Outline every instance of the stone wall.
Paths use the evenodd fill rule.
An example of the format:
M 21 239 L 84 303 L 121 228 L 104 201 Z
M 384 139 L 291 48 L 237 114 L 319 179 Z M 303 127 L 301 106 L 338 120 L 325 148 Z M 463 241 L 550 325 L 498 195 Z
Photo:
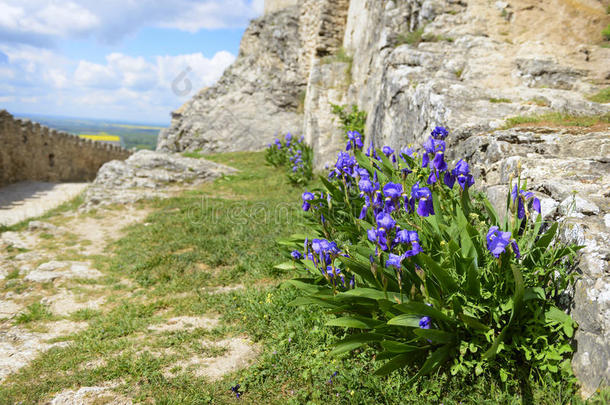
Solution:
M 309 73 L 313 64 L 318 59 L 334 55 L 342 47 L 349 5 L 349 0 L 299 0 L 299 7 L 300 12 L 299 25 L 299 31 L 301 42 L 301 50 L 300 57 L 302 65 L 305 71 Z
M 0 113 L 0 186 L 24 180 L 33 180 L 54 182 L 67 181 L 91 181 L 95 179 L 98 169 L 106 162 L 117 159 L 126 159 L 131 153 L 125 149 L 115 146 L 83 139 L 70 134 L 56 131 L 27 120 L 16 119 L 3 109 Z

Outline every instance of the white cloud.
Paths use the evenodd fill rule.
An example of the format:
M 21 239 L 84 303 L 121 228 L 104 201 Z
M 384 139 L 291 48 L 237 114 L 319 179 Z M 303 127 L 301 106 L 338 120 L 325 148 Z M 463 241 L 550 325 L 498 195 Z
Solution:
M 118 53 L 109 53 L 103 61 L 86 58 L 69 59 L 62 55 L 60 45 L 64 40 L 95 39 L 108 44 L 119 41 L 145 27 L 161 27 L 191 32 L 207 29 L 244 27 L 250 19 L 262 14 L 265 0 L 114 0 L 0 0 L 0 107 L 15 112 L 31 111 L 52 114 L 140 119 L 158 122 L 169 118 L 169 113 L 205 86 L 212 85 L 235 59 L 234 55 L 224 50 L 206 57 L 201 53 L 139 57 Z
M 75 84 L 82 87 L 94 88 L 115 89 L 120 88 L 119 79 L 115 73 L 110 67 L 85 61 L 80 61 L 74 75 Z
M 233 28 L 246 26 L 248 20 L 262 14 L 264 0 L 175 0 L 170 2 L 165 0 L 81 0 L 77 2 L 52 0 L 1 0 L 0 5 L 0 42 L 28 44 L 48 48 L 60 39 L 94 37 L 104 42 L 115 42 L 145 26 L 152 26 L 172 28 L 190 32 L 195 32 L 204 29 Z
M 107 54 L 105 63 L 95 63 L 85 60 L 71 61 L 52 51 L 26 46 L 7 47 L 0 44 L 0 51 L 7 55 L 9 63 L 0 66 L 0 93 L 4 98 L 0 99 L 1 107 L 18 112 L 25 105 L 30 105 L 41 112 L 65 115 L 94 115 L 98 117 L 111 117 L 135 120 L 142 119 L 158 122 L 169 117 L 169 112 L 176 108 L 202 88 L 216 82 L 223 72 L 235 59 L 234 55 L 226 51 L 220 51 L 210 58 L 198 53 L 171 56 L 165 55 L 148 59 L 117 53 Z M 179 90 L 185 90 L 184 79 L 190 83 L 185 93 L 173 89 L 176 80 L 184 80 L 177 84 Z

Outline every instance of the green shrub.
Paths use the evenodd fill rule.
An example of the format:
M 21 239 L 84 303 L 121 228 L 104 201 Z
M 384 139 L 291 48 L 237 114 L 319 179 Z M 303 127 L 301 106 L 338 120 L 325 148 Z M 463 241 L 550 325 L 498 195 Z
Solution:
M 297 306 L 315 305 L 337 315 L 326 324 L 347 333 L 331 353 L 339 355 L 367 345 L 376 352 L 375 361 L 383 364 L 375 370 L 380 376 L 408 366 L 414 373 L 412 380 L 437 371 L 455 376 L 493 375 L 500 380 L 537 381 L 574 382 L 570 362 L 573 350 L 572 340 L 576 325 L 559 304 L 573 283 L 570 264 L 580 246 L 564 245 L 555 240 L 558 223 L 542 221 L 540 202 L 518 178 L 507 198 L 507 210 L 501 218 L 483 194 L 470 192 L 474 181 L 467 163 L 461 159 L 451 171 L 444 160 L 446 129 L 437 127 L 419 155 L 407 147 L 397 153 L 387 146 L 377 151 L 370 147 L 366 154 L 355 147 L 353 155 L 342 153 L 328 178 L 321 178 L 324 188 L 303 194 L 303 208 L 310 231 L 305 235 L 295 235 L 279 242 L 292 250 L 292 261 L 280 264 L 278 268 L 297 268 L 297 277 L 289 282 L 301 290 L 303 294 L 291 304 Z
M 366 122 L 367 118 L 367 113 L 359 109 L 357 105 L 352 105 L 351 108 L 346 105 L 331 104 L 332 113 L 338 117 L 340 122 L 340 126 L 345 135 L 346 139 L 348 139 L 348 132 L 358 132 L 361 136 L 362 140 L 364 140 Z
M 273 144 L 269 144 L 266 150 L 265 157 L 266 161 L 275 167 L 287 167 L 287 176 L 291 183 L 295 185 L 306 185 L 313 177 L 313 152 L 311 148 L 303 142 L 303 137 L 298 139 L 289 133 L 281 141 L 278 137 Z

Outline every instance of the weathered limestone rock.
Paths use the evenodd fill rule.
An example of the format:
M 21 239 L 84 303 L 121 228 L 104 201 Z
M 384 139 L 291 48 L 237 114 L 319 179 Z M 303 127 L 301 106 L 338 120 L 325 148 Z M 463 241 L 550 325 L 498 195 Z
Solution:
M 300 40 L 297 7 L 288 7 L 253 21 L 244 34 L 237 60 L 223 75 L 216 85 L 204 89 L 192 99 L 172 114 L 172 126 L 160 132 L 157 150 L 173 152 L 199 150 L 207 152 L 255 150 L 261 149 L 279 134 L 289 132 L 298 133 L 302 132 L 302 116 L 297 113 L 299 98 L 305 88 L 306 82 L 299 65 Z
M 203 159 L 188 158 L 178 154 L 155 152 L 142 150 L 136 153 L 124 161 L 112 161 L 106 164 L 101 168 L 95 181 L 85 193 L 85 209 L 98 205 L 121 204 L 132 203 L 139 200 L 165 196 L 167 188 L 182 183 L 197 184 L 206 181 L 210 181 L 224 174 L 234 173 L 235 169 Z
M 54 347 L 65 347 L 70 343 L 66 341 L 53 343 L 49 343 L 48 341 L 55 338 L 72 334 L 82 330 L 87 327 L 87 322 L 73 322 L 65 320 L 55 322 L 49 322 L 44 325 L 50 330 L 46 333 L 30 332 L 19 327 L 0 328 L 0 383 L 9 375 L 17 371 L 28 364 L 37 357 L 40 353 L 48 350 Z
M 573 370 L 582 383 L 582 391 L 585 396 L 591 396 L 598 387 L 610 383 L 610 243 L 610 230 L 604 221 L 610 212 L 610 132 L 608 128 L 600 130 L 581 128 L 561 129 L 545 127 L 532 127 L 503 130 L 471 137 L 455 147 L 454 157 L 465 157 L 471 165 L 479 186 L 487 189 L 491 201 L 500 212 L 504 212 L 509 176 L 516 175 L 519 164 L 521 168 L 522 179 L 526 179 L 532 190 L 541 198 L 543 214 L 560 222 L 560 232 L 562 240 L 584 246 L 578 268 L 580 275 L 574 291 L 572 314 L 579 325 L 576 335 L 578 348 L 573 360 Z
M 270 14 L 289 7 L 297 5 L 298 0 L 266 0 L 264 6 L 264 14 Z
M 304 124 L 305 142 L 314 148 L 316 152 L 314 156 L 314 167 L 321 168 L 325 164 L 336 159 L 337 153 L 345 147 L 345 135 L 339 127 L 340 125 L 336 116 L 332 114 L 331 104 L 344 105 L 346 89 L 349 84 L 349 64 L 342 62 L 324 63 L 313 66 L 307 90 L 305 120 Z M 321 135 L 313 137 L 313 134 Z
M 67 279 L 72 278 L 89 279 L 93 279 L 101 277 L 102 273 L 95 269 L 91 268 L 90 264 L 85 262 L 52 261 L 40 265 L 38 268 L 30 272 L 25 276 L 25 280 L 35 282 L 48 282 L 56 279 L 63 278 Z
M 48 404 L 51 405 L 76 405 L 99 404 L 130 405 L 134 404 L 132 400 L 112 391 L 113 385 L 108 385 L 104 386 L 84 387 L 75 390 L 66 390 L 56 395 Z

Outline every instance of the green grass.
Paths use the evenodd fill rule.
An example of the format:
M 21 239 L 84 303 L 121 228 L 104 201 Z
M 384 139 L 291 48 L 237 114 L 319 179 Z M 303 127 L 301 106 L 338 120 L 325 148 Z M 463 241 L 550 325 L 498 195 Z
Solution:
M 550 102 L 545 98 L 541 97 L 535 97 L 530 100 L 529 101 L 530 104 L 532 104 L 536 105 L 540 107 L 546 107 L 550 106 Z
M 145 221 L 151 225 L 135 224 L 112 246 L 113 256 L 97 258 L 97 267 L 117 282 L 108 286 L 112 294 L 103 310 L 81 310 L 70 316 L 73 321 L 89 321 L 89 328 L 70 337 L 70 345 L 49 350 L 0 385 L 0 404 L 26 404 L 45 403 L 55 392 L 114 381 L 119 383 L 117 390 L 139 402 L 166 404 L 439 404 L 521 404 L 521 388 L 514 380 L 503 383 L 488 375 L 462 380 L 442 375 L 433 375 L 416 384 L 408 383 L 412 370 L 397 371 L 387 377 L 374 376 L 372 371 L 378 367 L 371 350 L 364 350 L 337 358 L 329 357 L 331 346 L 345 335 L 345 329 L 324 326 L 333 315 L 321 310 L 290 306 L 299 293 L 281 283 L 292 276 L 290 271 L 273 269 L 274 264 L 287 260 L 274 240 L 301 230 L 300 190 L 289 186 L 282 171 L 266 166 L 263 153 L 233 153 L 205 157 L 238 168 L 240 172 L 170 199 L 153 202 L 154 211 Z M 209 341 L 244 335 L 257 342 L 262 352 L 253 366 L 229 375 L 218 381 L 210 381 L 186 371 L 168 375 L 166 371 L 178 360 L 200 355 L 212 357 L 222 355 L 222 349 L 202 344 L 202 339 Z M 158 333 L 148 333 L 148 327 L 174 316 L 219 315 L 222 325 L 212 330 L 197 329 Z M 531 386 L 530 404 L 582 404 L 572 392 Z M 203 287 L 239 283 L 246 286 L 245 290 L 222 294 L 206 294 Z M 40 304 L 33 304 L 25 313 L 26 322 L 50 316 Z M 239 403 L 229 389 L 238 382 L 241 386 L 242 396 Z M 118 280 L 130 279 L 134 287 L 126 287 Z M 601 397 L 591 404 L 602 404 L 609 396 Z
M 492 103 L 510 103 L 511 101 L 510 99 L 506 98 L 490 98 L 489 102 L 490 101 Z
M 451 43 L 455 40 L 450 37 L 448 37 L 430 34 L 431 35 L 424 35 L 424 26 L 414 31 L 400 33 L 397 37 L 395 47 L 406 44 L 410 45 L 415 46 L 423 42 L 439 42 L 443 41 Z
M 398 34 L 396 46 L 399 46 L 405 44 L 416 46 L 422 41 L 423 33 L 424 29 L 423 27 L 414 31 Z
M 52 314 L 47 307 L 41 303 L 33 303 L 27 307 L 25 311 L 17 315 L 15 319 L 15 324 L 25 324 L 30 323 L 36 321 L 44 320 L 48 320 L 52 318 Z
M 183 152 L 182 155 L 183 156 L 188 158 L 192 158 L 199 159 L 204 157 L 204 155 L 198 152 L 194 151 L 187 151 L 189 152 Z
M 559 112 L 554 112 L 546 114 L 533 116 L 520 116 L 509 118 L 506 121 L 505 129 L 511 128 L 518 125 L 527 124 L 548 123 L 553 125 L 562 126 L 590 127 L 599 124 L 610 124 L 610 114 L 590 116 L 581 116 L 558 113 Z
M 605 41 L 610 41 L 610 24 L 608 24 L 606 28 L 603 30 L 602 31 L 602 35 Z
M 589 100 L 594 102 L 601 103 L 610 103 L 610 87 L 608 87 L 601 90 L 597 93 L 588 97 Z

